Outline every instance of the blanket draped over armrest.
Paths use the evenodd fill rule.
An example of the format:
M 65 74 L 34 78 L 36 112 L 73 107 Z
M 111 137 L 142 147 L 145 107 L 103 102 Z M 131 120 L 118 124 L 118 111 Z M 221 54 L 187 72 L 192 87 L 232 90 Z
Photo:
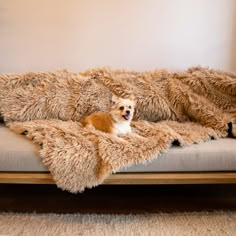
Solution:
M 93 69 L 78 73 L 63 71 L 20 74 L 0 74 L 0 115 L 10 129 L 17 133 L 25 135 L 38 145 L 42 161 L 51 173 L 58 187 L 75 193 L 102 183 L 107 176 L 133 164 L 149 162 L 168 149 L 172 144 L 177 142 L 183 146 L 228 136 L 236 137 L 236 74 L 205 68 L 195 67 L 182 72 L 172 72 L 164 70 L 156 70 L 144 72 L 117 70 L 106 68 Z M 122 97 L 135 96 L 136 104 L 134 119 L 132 123 L 132 133 L 124 136 L 116 136 L 89 128 L 84 128 L 79 121 L 84 116 L 96 111 L 109 111 L 111 94 Z

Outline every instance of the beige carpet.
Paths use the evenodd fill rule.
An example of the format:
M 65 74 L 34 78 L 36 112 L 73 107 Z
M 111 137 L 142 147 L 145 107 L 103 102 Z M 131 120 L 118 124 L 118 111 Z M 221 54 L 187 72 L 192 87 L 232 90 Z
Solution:
M 105 236 L 115 235 L 120 236 L 124 235 L 135 236 L 144 235 L 173 236 L 178 235 L 182 236 L 193 235 L 217 235 L 221 236 L 226 235 L 236 235 L 236 212 L 212 212 L 210 213 L 204 212 L 198 213 L 151 214 L 133 215 L 109 215 L 87 214 L 30 214 L 4 213 L 0 214 L 0 235 L 41 236 L 61 235 L 65 236 L 82 235 Z

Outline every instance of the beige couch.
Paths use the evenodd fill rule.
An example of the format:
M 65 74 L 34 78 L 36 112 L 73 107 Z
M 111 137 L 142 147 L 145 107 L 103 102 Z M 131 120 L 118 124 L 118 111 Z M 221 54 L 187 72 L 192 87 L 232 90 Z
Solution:
M 177 147 L 173 147 L 166 153 L 158 157 L 153 161 L 147 164 L 134 165 L 128 168 L 120 170 L 120 172 L 112 175 L 105 180 L 104 184 L 203 184 L 232 183 L 236 183 L 236 139 L 225 138 L 227 139 L 214 140 L 199 144 L 195 144 L 185 148 Z M 0 183 L 19 183 L 42 184 L 54 184 L 53 180 L 50 174 L 46 168 L 42 163 L 37 151 L 37 147 L 23 136 L 15 134 L 3 125 L 0 125 Z

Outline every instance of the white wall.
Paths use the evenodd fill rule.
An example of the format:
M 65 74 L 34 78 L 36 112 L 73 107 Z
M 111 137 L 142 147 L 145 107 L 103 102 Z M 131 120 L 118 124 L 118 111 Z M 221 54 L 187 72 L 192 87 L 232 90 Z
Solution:
M 51 70 L 65 68 L 78 71 L 97 66 L 111 66 L 117 68 L 122 68 L 140 70 L 158 68 L 183 69 L 189 66 L 200 65 L 236 71 L 236 0 L 231 0 L 0 0 L 0 72 L 19 72 L 45 70 Z

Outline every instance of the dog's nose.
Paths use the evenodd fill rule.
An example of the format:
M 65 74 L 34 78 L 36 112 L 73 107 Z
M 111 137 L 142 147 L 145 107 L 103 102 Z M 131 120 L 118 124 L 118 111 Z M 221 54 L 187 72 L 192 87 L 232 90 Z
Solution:
M 130 114 L 130 110 L 126 110 L 126 114 L 129 115 Z

